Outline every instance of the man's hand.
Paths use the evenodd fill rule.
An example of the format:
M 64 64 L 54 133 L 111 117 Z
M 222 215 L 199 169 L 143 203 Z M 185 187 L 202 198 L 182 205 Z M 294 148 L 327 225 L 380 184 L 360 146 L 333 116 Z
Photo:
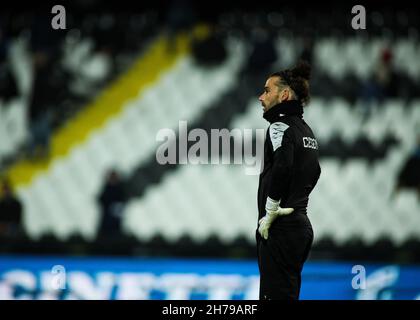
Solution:
M 265 205 L 266 214 L 264 217 L 259 220 L 259 226 L 258 230 L 261 236 L 266 240 L 268 239 L 268 232 L 271 225 L 279 215 L 287 215 L 293 212 L 295 210 L 292 208 L 282 208 L 279 206 L 280 200 L 277 201 L 267 197 L 266 206 Z

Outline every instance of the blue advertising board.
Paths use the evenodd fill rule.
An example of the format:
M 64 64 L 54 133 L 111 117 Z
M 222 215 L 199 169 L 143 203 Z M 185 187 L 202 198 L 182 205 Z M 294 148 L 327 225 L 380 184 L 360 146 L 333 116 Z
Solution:
M 244 260 L 128 258 L 101 257 L 103 258 L 24 256 L 0 256 L 0 300 L 10 299 L 154 299 L 180 300 L 185 299 L 206 299 L 249 300 L 258 299 L 259 281 L 258 267 L 255 260 Z M 343 300 L 366 299 L 370 300 L 383 299 L 420 299 L 420 266 L 352 263 L 322 262 L 308 261 L 303 271 L 302 280 L 301 299 L 323 299 Z

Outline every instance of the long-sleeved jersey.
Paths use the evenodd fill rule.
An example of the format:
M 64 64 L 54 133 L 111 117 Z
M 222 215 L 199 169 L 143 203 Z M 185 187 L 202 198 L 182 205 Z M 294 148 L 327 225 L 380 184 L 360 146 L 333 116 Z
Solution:
M 309 195 L 315 186 L 319 178 L 321 171 L 319 163 L 318 143 L 311 129 L 303 119 L 303 108 L 298 101 L 292 100 L 283 102 L 273 107 L 264 113 L 264 117 L 270 124 L 266 134 L 264 149 L 264 166 L 259 178 L 258 201 L 259 219 L 265 215 L 265 205 L 267 197 L 276 200 L 281 200 L 280 205 L 283 208 L 294 208 L 292 215 L 299 213 L 307 214 L 307 208 Z

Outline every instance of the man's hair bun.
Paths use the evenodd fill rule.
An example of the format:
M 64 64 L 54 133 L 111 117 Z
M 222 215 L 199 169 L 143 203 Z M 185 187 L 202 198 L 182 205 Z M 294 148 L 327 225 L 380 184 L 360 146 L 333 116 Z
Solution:
M 290 69 L 291 73 L 292 73 L 293 77 L 298 77 L 302 78 L 306 80 L 309 80 L 311 75 L 311 68 L 310 64 L 306 61 L 299 61 L 297 65 L 294 68 Z

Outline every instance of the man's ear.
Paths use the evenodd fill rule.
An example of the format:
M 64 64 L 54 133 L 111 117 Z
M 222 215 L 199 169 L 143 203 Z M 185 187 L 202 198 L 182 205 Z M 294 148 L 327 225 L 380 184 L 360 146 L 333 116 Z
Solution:
M 280 102 L 287 101 L 289 97 L 289 91 L 286 87 L 285 90 L 284 88 L 280 94 Z

